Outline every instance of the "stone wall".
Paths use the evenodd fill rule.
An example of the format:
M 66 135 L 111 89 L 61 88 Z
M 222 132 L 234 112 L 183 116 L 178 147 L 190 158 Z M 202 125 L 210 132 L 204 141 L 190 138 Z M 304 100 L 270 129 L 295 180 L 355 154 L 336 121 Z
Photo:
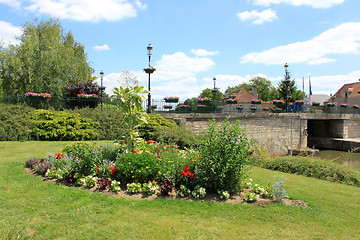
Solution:
M 274 154 L 279 155 L 285 155 L 294 149 L 301 150 L 305 149 L 307 146 L 306 130 L 307 126 L 307 119 L 303 118 L 301 114 L 293 114 L 295 113 L 283 114 L 261 113 L 254 114 L 248 113 L 250 114 L 163 114 L 163 117 L 173 119 L 187 128 L 192 130 L 196 133 L 200 134 L 207 129 L 209 123 L 209 119 L 215 119 L 219 126 L 226 118 L 229 118 L 230 123 L 235 123 L 238 119 L 246 130 L 247 136 L 250 139 L 254 139 L 256 146 L 264 147 Z

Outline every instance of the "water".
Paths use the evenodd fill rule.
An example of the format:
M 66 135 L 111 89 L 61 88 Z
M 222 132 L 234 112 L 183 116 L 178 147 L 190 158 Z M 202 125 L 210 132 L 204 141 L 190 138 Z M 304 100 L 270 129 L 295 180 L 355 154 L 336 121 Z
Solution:
M 326 150 L 321 150 L 319 153 L 320 157 L 322 158 L 347 167 L 351 167 L 360 171 L 360 152 L 348 152 L 344 151 Z

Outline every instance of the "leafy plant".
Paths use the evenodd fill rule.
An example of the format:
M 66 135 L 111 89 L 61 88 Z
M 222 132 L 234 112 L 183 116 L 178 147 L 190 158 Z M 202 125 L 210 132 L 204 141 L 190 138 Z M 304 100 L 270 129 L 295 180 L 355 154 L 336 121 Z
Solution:
M 208 129 L 205 133 L 203 139 L 200 143 L 198 149 L 200 157 L 196 162 L 195 174 L 198 185 L 207 186 L 208 190 L 215 192 L 222 190 L 233 192 L 239 191 L 240 187 L 240 181 L 244 178 L 246 167 L 249 161 L 249 157 L 248 152 L 250 145 L 246 137 L 245 130 L 242 129 L 239 121 L 230 125 L 229 121 L 227 118 L 224 123 L 217 129 L 215 121 L 211 121 Z
M 148 116 L 142 107 L 142 102 L 145 98 L 144 94 L 149 92 L 142 86 L 129 86 L 124 89 L 121 85 L 120 88 L 115 88 L 114 93 L 119 99 L 118 103 L 120 108 L 123 113 L 121 138 L 125 143 L 127 147 L 127 151 L 130 152 L 135 149 L 135 144 L 139 139 L 139 134 L 137 128 L 143 123 L 147 123 Z
M 146 152 L 140 153 L 129 153 L 119 156 L 115 164 L 117 170 L 116 177 L 117 180 L 128 182 L 136 181 L 140 183 L 144 183 L 149 181 L 156 180 L 159 176 L 160 172 L 160 168 L 158 159 L 153 155 Z
M 247 202 L 253 202 L 257 201 L 259 196 L 256 194 L 252 192 L 246 192 L 245 195 L 244 201 Z
M 174 182 L 173 182 L 172 178 L 167 178 L 163 179 L 160 183 L 160 190 L 161 194 L 165 195 L 169 195 L 172 191 L 174 186 Z
M 141 193 L 142 190 L 141 183 L 137 183 L 133 182 L 134 183 L 128 183 L 127 186 L 127 191 L 130 193 L 135 193 L 133 194 L 140 193 Z
M 281 202 L 286 198 L 288 197 L 288 196 L 285 189 L 283 185 L 284 185 L 285 181 L 282 179 L 278 177 L 277 177 L 275 181 L 275 183 L 272 187 L 273 191 L 272 193 L 276 200 L 276 201 Z
M 115 180 L 112 180 L 111 183 L 111 189 L 113 192 L 117 192 L 121 191 L 120 182 Z
M 98 182 L 98 186 L 99 190 L 103 191 L 104 190 L 109 186 L 110 180 L 111 179 L 99 178 L 97 184 Z
M 182 197 L 185 197 L 190 195 L 191 194 L 191 190 L 184 185 L 180 185 L 180 187 L 177 193 Z
M 206 193 L 206 189 L 202 187 L 198 186 L 196 186 L 192 192 L 192 196 L 196 199 L 201 199 L 205 197 Z
M 142 192 L 146 194 L 155 194 L 155 193 L 158 188 L 158 186 L 155 181 L 151 182 L 149 181 L 148 183 L 144 183 L 142 188 Z
M 218 191 L 218 192 L 220 199 L 226 200 L 229 199 L 230 195 L 228 191 Z

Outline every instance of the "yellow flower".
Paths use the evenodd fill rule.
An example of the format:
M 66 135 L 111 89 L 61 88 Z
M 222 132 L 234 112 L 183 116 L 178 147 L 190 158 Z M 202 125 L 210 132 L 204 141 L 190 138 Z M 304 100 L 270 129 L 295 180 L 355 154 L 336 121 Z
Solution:
M 133 173 L 133 171 L 130 172 Z
M 189 149 L 185 147 L 183 148 L 188 151 L 189 151 Z
M 147 167 L 146 165 L 146 169 L 149 169 L 148 165 Z
M 149 154 L 151 153 L 147 150 L 144 151 Z
M 134 176 L 131 177 L 134 178 Z
M 139 173 L 141 173 L 141 170 L 139 170 Z
M 178 146 L 174 145 L 172 145 L 176 148 L 178 148 Z
M 128 164 L 131 164 L 129 161 Z
M 168 163 L 172 163 L 174 161 L 168 161 Z
M 161 174 L 160 170 L 158 173 Z

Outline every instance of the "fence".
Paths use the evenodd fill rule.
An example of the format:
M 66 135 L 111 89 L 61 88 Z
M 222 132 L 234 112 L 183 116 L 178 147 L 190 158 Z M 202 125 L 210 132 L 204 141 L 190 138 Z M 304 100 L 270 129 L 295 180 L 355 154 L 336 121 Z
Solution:
M 248 102 L 240 102 L 232 104 L 217 101 L 199 102 L 198 105 L 189 106 L 184 104 L 184 102 L 167 102 L 163 100 L 152 100 L 151 104 L 152 112 L 171 113 L 254 113 L 266 112 L 279 113 L 285 112 L 285 110 L 276 107 L 271 103 L 252 104 Z M 37 97 L 13 96 L 9 97 L 4 97 L 0 98 L 0 103 L 16 104 L 20 103 L 29 105 L 35 108 L 46 109 L 52 108 L 58 110 L 81 108 L 85 107 L 94 108 L 99 108 L 105 110 L 117 109 L 119 99 L 112 97 L 95 98 L 67 97 L 53 97 L 49 98 Z M 360 114 L 360 108 L 357 106 L 324 106 L 289 105 L 289 112 L 331 113 L 354 114 Z M 147 100 L 145 100 L 142 105 L 145 110 L 147 107 Z

